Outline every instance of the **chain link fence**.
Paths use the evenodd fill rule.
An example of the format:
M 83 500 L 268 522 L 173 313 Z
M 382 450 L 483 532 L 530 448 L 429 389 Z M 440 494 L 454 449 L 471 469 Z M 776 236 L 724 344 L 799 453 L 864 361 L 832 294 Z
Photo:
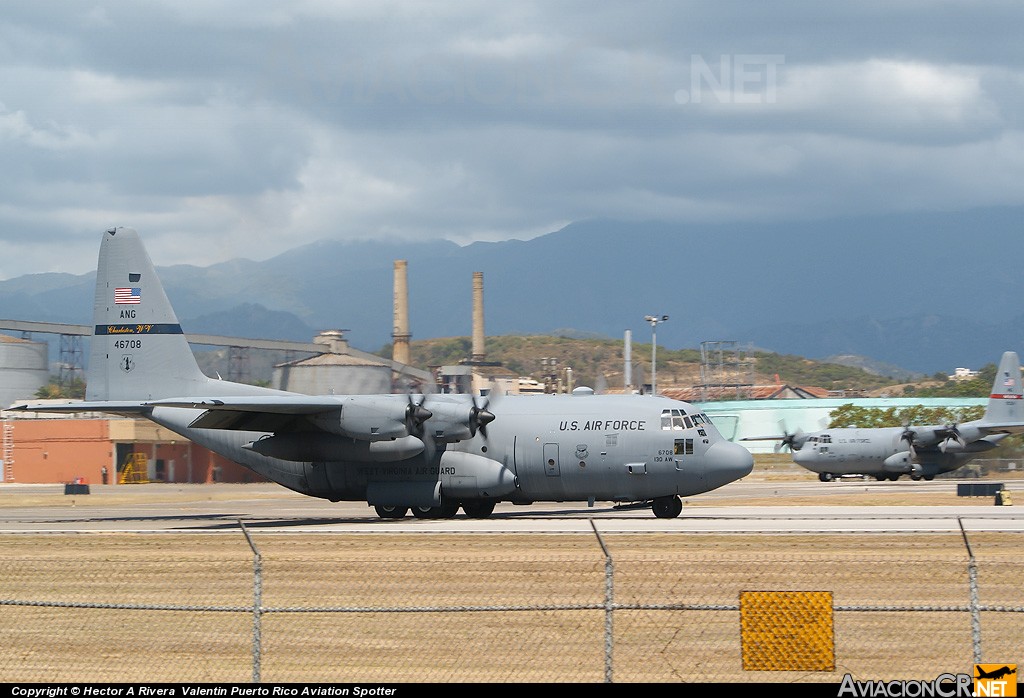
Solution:
M 975 662 L 1019 662 L 1024 629 L 1022 533 L 918 534 L 897 533 L 795 534 L 434 534 L 254 533 L 241 526 L 233 532 L 176 534 L 0 535 L 0 682 L 44 682 L 839 682 L 845 674 L 876 680 L 932 680 L 941 673 L 968 673 Z M 749 591 L 830 592 L 835 661 L 832 671 L 745 671 L 740 597 Z

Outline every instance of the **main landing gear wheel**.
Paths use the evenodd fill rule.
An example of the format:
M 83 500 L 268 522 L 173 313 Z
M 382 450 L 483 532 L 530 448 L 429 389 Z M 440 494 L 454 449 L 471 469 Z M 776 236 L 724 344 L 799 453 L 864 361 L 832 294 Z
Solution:
M 914 481 L 918 481 L 922 479 L 922 474 L 918 473 L 912 473 L 910 477 Z
M 495 502 L 492 500 L 471 500 L 462 502 L 462 508 L 468 518 L 481 519 L 488 518 L 492 513 L 495 507 Z
M 379 517 L 385 519 L 400 519 L 405 517 L 408 511 L 408 507 L 389 505 L 375 505 L 375 511 Z
M 412 513 L 416 518 L 425 519 L 443 519 L 452 518 L 456 515 L 459 506 L 458 502 L 449 502 L 442 499 L 442 505 L 434 507 L 412 507 Z
M 652 511 L 657 518 L 675 518 L 681 513 L 683 506 L 679 496 L 674 496 L 659 497 L 654 499 L 652 505 Z
M 835 479 L 834 475 L 830 473 L 820 473 L 818 477 L 821 482 L 830 482 Z

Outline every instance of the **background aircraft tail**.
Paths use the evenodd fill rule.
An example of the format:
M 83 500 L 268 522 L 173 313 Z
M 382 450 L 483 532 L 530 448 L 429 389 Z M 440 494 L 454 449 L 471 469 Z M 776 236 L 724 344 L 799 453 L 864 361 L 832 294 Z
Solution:
M 986 409 L 982 422 L 993 424 L 1020 423 L 1024 420 L 1024 388 L 1022 388 L 1020 363 L 1016 352 L 1008 351 L 1003 354 L 997 370 L 989 400 Z
M 267 389 L 213 380 L 201 372 L 153 265 L 135 229 L 118 227 L 103 232 L 98 262 L 94 308 L 94 330 L 87 373 L 86 399 L 90 401 L 141 401 L 173 397 L 191 397 L 259 392 Z

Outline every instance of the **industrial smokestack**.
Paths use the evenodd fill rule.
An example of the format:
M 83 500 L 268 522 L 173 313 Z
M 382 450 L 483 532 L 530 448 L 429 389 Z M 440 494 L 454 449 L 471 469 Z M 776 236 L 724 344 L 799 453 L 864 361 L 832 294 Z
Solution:
M 632 376 L 631 353 L 631 330 L 626 330 L 624 337 L 624 348 L 623 352 L 624 358 L 624 386 L 627 392 L 632 389 Z
M 394 300 L 393 323 L 393 361 L 408 365 L 410 361 L 410 340 L 408 308 L 407 264 L 406 260 L 395 260 L 394 265 Z
M 483 362 L 486 358 L 484 336 L 483 281 L 483 272 L 473 272 L 473 327 L 471 360 L 475 362 Z

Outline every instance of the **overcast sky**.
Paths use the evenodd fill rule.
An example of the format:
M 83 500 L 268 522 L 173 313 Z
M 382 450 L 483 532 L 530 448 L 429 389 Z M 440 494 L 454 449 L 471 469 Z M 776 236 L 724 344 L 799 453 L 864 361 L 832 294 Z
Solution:
M 890 0 L 883 2 L 406 2 L 337 0 L 102 2 L 5 2 L 0 23 L 0 279 L 50 270 L 83 273 L 94 269 L 101 231 L 116 224 L 138 228 L 156 264 L 208 264 L 240 256 L 260 260 L 315 239 L 444 238 L 460 242 L 533 237 L 585 218 L 737 221 L 1024 204 L 1024 3 Z

